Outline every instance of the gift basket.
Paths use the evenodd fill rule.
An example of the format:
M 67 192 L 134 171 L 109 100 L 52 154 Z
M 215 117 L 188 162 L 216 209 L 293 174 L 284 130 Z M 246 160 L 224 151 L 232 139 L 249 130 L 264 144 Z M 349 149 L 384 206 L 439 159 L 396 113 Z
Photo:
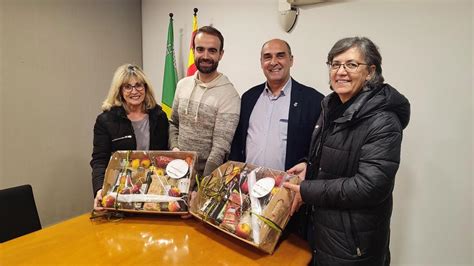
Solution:
M 194 185 L 195 175 L 194 165 L 198 157 L 195 152 L 182 151 L 178 152 L 166 151 L 116 151 L 111 157 L 105 173 L 104 182 L 102 192 L 102 205 L 105 209 L 129 212 L 182 214 L 188 213 L 188 196 L 190 188 Z
M 271 254 L 274 250 L 280 236 L 289 219 L 290 208 L 295 194 L 282 186 L 282 182 L 298 183 L 299 178 L 280 171 L 239 162 L 229 161 L 218 168 L 210 175 L 204 178 L 199 182 L 196 198 L 192 200 L 192 205 L 190 209 L 190 213 L 200 219 L 226 233 Z

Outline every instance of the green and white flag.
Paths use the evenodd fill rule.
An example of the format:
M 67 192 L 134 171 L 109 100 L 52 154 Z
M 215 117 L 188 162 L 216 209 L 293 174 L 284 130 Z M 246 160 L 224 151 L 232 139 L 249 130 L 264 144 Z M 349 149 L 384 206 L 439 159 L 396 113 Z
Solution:
M 170 18 L 168 30 L 167 48 L 165 62 L 164 76 L 163 80 L 162 101 L 162 107 L 169 119 L 171 115 L 172 106 L 174 98 L 177 83 L 178 79 L 175 61 L 174 46 L 173 19 L 173 15 L 174 14 L 170 13 Z

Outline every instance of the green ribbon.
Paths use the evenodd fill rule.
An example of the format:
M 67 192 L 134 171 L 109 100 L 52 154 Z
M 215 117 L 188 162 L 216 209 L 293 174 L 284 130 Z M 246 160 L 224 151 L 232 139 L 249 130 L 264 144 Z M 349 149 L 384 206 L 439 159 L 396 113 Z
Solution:
M 279 233 L 281 233 L 283 231 L 282 228 L 275 223 L 269 219 L 265 217 L 254 212 L 252 212 L 250 213 L 254 215 L 258 218 L 263 222 L 266 224 L 271 228 L 275 230 Z
M 201 187 L 198 175 L 197 173 L 195 177 L 198 189 L 199 192 L 201 189 Z

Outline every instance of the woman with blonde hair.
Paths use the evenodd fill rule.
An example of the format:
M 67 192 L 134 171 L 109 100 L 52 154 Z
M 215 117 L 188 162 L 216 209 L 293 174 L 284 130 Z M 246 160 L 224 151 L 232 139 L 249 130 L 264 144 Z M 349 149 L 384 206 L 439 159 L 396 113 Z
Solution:
M 102 112 L 97 118 L 94 127 L 93 152 L 90 164 L 92 168 L 92 179 L 93 191 L 95 196 L 94 209 L 100 209 L 98 203 L 101 199 L 101 190 L 104 179 L 104 176 L 111 154 L 118 150 L 168 150 L 169 123 L 165 113 L 155 100 L 151 83 L 144 73 L 138 66 L 130 64 L 124 64 L 115 71 L 108 94 L 102 105 Z

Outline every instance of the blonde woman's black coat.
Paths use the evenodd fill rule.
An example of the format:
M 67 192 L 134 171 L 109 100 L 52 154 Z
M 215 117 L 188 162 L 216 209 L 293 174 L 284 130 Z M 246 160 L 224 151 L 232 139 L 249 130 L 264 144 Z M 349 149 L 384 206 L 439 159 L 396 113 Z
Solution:
M 98 116 L 94 128 L 93 150 L 91 164 L 92 169 L 92 181 L 94 197 L 98 190 L 102 188 L 105 172 L 112 153 L 118 150 L 136 150 L 136 138 L 131 121 L 127 117 L 126 113 L 123 107 L 112 107 L 110 111 L 105 111 Z M 157 105 L 152 109 L 148 110 L 150 133 L 150 141 L 149 150 L 168 150 L 169 124 L 166 114 L 162 110 L 161 106 Z

